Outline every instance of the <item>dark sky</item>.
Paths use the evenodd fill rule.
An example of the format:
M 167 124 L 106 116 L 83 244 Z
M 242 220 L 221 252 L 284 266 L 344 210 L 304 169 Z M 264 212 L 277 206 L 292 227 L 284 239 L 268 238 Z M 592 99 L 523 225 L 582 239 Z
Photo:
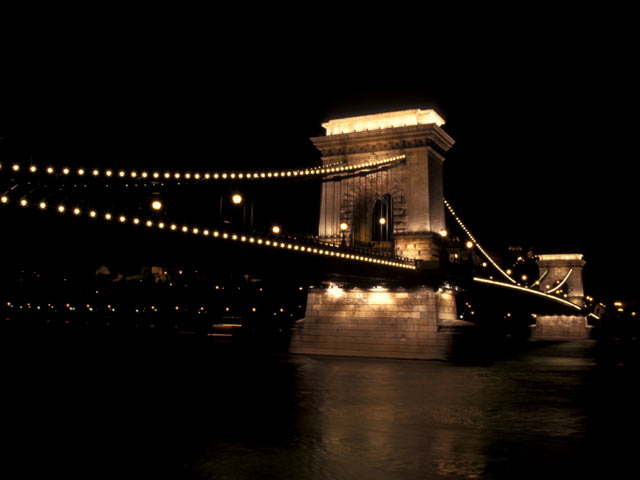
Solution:
M 573 251 L 584 253 L 589 266 L 585 283 L 634 296 L 639 262 L 635 257 L 636 187 L 637 74 L 633 72 L 632 38 L 622 12 L 537 12 L 525 25 L 522 12 L 514 12 L 510 22 L 478 21 L 472 29 L 433 17 L 415 19 L 408 14 L 371 23 L 338 17 L 313 26 L 306 15 L 299 22 L 261 23 L 258 13 L 250 24 L 235 17 L 229 26 L 222 15 L 190 25 L 187 20 L 171 21 L 172 11 L 159 18 L 141 13 L 132 17 L 116 16 L 98 25 L 91 20 L 72 28 L 50 27 L 43 35 L 35 24 L 19 33 L 5 48 L 0 85 L 0 131 L 6 149 L 73 165 L 208 168 L 230 165 L 257 166 L 308 164 L 319 158 L 307 138 L 325 133 L 319 124 L 332 118 L 410 108 L 434 108 L 447 120 L 444 129 L 457 141 L 445 161 L 445 194 L 480 241 L 493 249 L 511 245 L 535 246 L 538 251 Z M 388 24 L 400 20 L 403 29 L 388 31 Z

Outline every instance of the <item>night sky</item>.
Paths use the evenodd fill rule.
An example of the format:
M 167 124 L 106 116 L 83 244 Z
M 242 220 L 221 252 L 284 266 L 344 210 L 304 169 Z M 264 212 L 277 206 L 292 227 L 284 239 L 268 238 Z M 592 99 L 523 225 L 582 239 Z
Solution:
M 3 154 L 44 163 L 107 167 L 204 169 L 311 165 L 320 158 L 308 138 L 325 134 L 320 124 L 332 118 L 414 108 L 433 108 L 447 120 L 443 129 L 457 141 L 445 160 L 445 194 L 478 240 L 491 250 L 514 245 L 534 248 L 536 252 L 583 252 L 588 265 L 585 274 L 586 293 L 635 297 L 639 261 L 635 252 L 636 186 L 637 74 L 632 73 L 631 41 L 621 15 L 567 14 L 538 14 L 532 23 L 498 23 L 433 32 L 436 17 L 411 26 L 406 36 L 382 36 L 386 24 L 374 23 L 342 39 L 334 32 L 347 30 L 353 19 L 311 27 L 307 19 L 287 29 L 276 24 L 249 22 L 221 33 L 225 18 L 203 19 L 192 29 L 186 20 L 177 27 L 168 21 L 142 15 L 98 26 L 89 21 L 81 28 L 51 28 L 46 35 L 34 35 L 37 25 L 22 31 L 5 49 L 0 86 L 0 132 Z M 305 206 L 291 206 L 294 214 Z

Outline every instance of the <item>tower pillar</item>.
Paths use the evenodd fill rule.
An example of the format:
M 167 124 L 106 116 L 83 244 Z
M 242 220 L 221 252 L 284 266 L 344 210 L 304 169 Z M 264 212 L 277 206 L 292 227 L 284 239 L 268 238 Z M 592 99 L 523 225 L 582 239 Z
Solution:
M 537 262 L 541 275 L 545 274 L 540 285 L 541 291 L 555 293 L 575 304 L 584 307 L 585 303 L 582 274 L 585 263 L 582 254 L 546 254 L 539 256 Z M 591 328 L 588 324 L 586 315 L 537 315 L 535 324 L 532 328 L 532 338 L 550 340 L 569 340 L 591 338 Z
M 424 262 L 439 262 L 441 233 L 446 226 L 443 200 L 442 169 L 445 154 L 455 143 L 442 129 L 444 121 L 434 110 L 407 110 L 403 111 L 332 120 L 323 124 L 327 135 L 311 139 L 321 154 L 324 168 L 336 168 L 336 175 L 326 179 L 322 187 L 321 210 L 318 232 L 320 240 L 335 245 L 371 249 Z M 396 280 L 393 287 L 385 287 L 370 279 L 362 278 L 356 283 L 337 284 L 329 280 L 322 286 L 309 291 L 305 316 L 294 328 L 290 351 L 295 353 L 417 359 L 448 358 L 462 322 L 456 319 L 455 297 L 453 292 L 416 284 L 415 279 L 407 279 L 406 286 Z M 372 165 L 353 175 L 340 174 L 340 166 L 359 166 Z M 385 166 L 386 159 L 397 159 Z

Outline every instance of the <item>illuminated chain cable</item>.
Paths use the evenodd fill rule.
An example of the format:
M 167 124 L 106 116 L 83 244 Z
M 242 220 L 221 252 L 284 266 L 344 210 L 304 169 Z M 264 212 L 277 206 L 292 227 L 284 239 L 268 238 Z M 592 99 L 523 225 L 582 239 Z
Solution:
M 570 275 L 572 274 L 573 270 L 574 269 L 570 269 L 568 273 L 560 283 L 553 288 L 546 292 L 547 293 L 549 294 L 554 292 L 562 287 L 567 281 Z
M 473 280 L 480 283 L 489 284 L 495 286 L 499 286 L 505 288 L 512 289 L 529 293 L 535 295 L 540 296 L 571 307 L 578 310 L 582 310 L 582 307 L 571 302 L 555 296 L 536 290 L 506 283 L 494 281 L 489 279 L 474 277 Z
M 540 285 L 543 279 L 548 275 L 549 271 L 549 269 L 545 269 L 545 270 L 540 276 L 532 285 Z
M 300 178 L 311 178 L 344 173 L 353 173 L 359 171 L 392 164 L 407 159 L 405 154 L 388 158 L 373 160 L 365 163 L 349 165 L 339 165 L 335 164 L 326 166 L 292 170 L 240 172 L 233 171 L 225 172 L 200 172 L 168 171 L 160 172 L 160 171 L 103 169 L 91 169 L 79 168 L 73 169 L 66 167 L 59 168 L 50 165 L 45 168 L 32 164 L 25 166 L 15 162 L 9 166 L 0 164 L 0 173 L 7 171 L 15 174 L 25 172 L 32 174 L 42 172 L 54 176 L 72 177 L 70 176 L 116 179 L 160 181 L 169 180 L 221 181 L 287 179 Z
M 414 261 L 405 260 L 377 258 L 373 256 L 345 252 L 338 249 L 319 245 L 305 244 L 295 241 L 282 241 L 274 239 L 248 235 L 192 226 L 161 222 L 149 219 L 142 219 L 138 217 L 129 217 L 125 215 L 116 215 L 109 212 L 99 212 L 95 210 L 83 210 L 78 207 L 72 209 L 58 203 L 55 209 L 61 214 L 69 212 L 76 216 L 85 215 L 92 219 L 102 219 L 103 221 L 137 225 L 144 225 L 149 228 L 154 228 L 225 240 L 259 246 L 282 249 L 300 253 L 330 257 L 343 260 L 376 264 L 381 266 L 414 270 L 418 270 Z M 34 206 L 41 210 L 49 210 L 50 206 L 43 201 L 33 203 L 23 196 L 18 203 L 23 208 Z M 0 204 L 5 205 L 11 203 L 7 195 L 1 195 Z
M 443 199 L 445 205 L 463 230 L 468 236 L 474 244 L 487 260 L 504 276 L 510 281 L 515 284 L 518 282 L 514 279 L 499 267 L 489 254 L 484 250 L 459 217 L 458 217 L 450 203 L 445 199 Z

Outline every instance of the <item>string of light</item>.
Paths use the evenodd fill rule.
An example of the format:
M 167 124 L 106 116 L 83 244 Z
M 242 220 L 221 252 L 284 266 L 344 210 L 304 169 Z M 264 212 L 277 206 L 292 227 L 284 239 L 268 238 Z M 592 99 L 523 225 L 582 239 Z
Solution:
M 492 280 L 478 277 L 474 277 L 473 280 L 479 283 L 483 283 L 493 285 L 525 292 L 543 297 L 563 304 L 571 307 L 578 310 L 582 310 L 581 307 L 569 301 L 563 299 L 556 296 L 547 294 L 540 291 L 520 286 Z
M 193 312 L 199 314 L 240 312 L 253 313 L 267 313 L 291 315 L 300 311 L 302 304 L 296 307 L 282 307 L 278 308 L 266 307 L 259 308 L 255 306 L 244 308 L 237 308 L 221 303 L 216 306 L 201 306 L 203 305 L 166 303 L 160 305 L 156 304 L 150 305 L 135 305 L 127 309 L 138 314 L 144 313 Z M 31 301 L 23 302 L 10 300 L 3 303 L 0 307 L 18 310 L 52 311 L 56 312 L 60 310 L 96 312 L 115 312 L 119 309 L 125 309 L 119 304 L 112 304 L 100 301 L 91 303 L 75 302 L 62 302 L 58 304 L 47 303 L 46 305 Z M 223 323 L 211 325 L 215 328 L 225 328 L 239 327 L 243 325 Z
M 0 173 L 4 171 L 16 174 L 25 172 L 30 174 L 43 173 L 53 176 L 74 177 L 88 177 L 125 180 L 138 179 L 153 181 L 175 180 L 180 181 L 239 181 L 264 180 L 320 177 L 330 175 L 345 173 L 352 173 L 363 170 L 389 165 L 407 159 L 405 154 L 383 159 L 378 159 L 363 163 L 350 165 L 339 165 L 335 164 L 319 167 L 290 170 L 251 171 L 244 172 L 236 171 L 204 172 L 144 170 L 104 169 L 92 169 L 48 166 L 42 167 L 34 164 L 24 165 L 16 163 L 7 166 L 0 163 Z
M 309 244 L 304 244 L 294 240 L 283 241 L 279 239 L 266 238 L 224 231 L 213 228 L 203 228 L 196 226 L 173 223 L 123 215 L 114 214 L 108 211 L 100 212 L 94 209 L 85 210 L 76 206 L 72 208 L 62 204 L 50 205 L 43 201 L 32 202 L 23 196 L 16 202 L 21 208 L 34 207 L 44 211 L 54 209 L 61 214 L 70 213 L 75 216 L 87 216 L 91 219 L 127 224 L 138 225 L 156 229 L 214 238 L 231 242 L 242 243 L 267 248 L 275 248 L 303 254 L 330 257 L 341 260 L 353 261 L 379 265 L 385 267 L 399 268 L 411 270 L 417 270 L 415 262 L 408 260 L 377 258 L 373 256 L 352 253 L 325 246 Z M 5 194 L 0 197 L 0 204 L 5 205 L 15 203 Z
M 478 249 L 489 262 L 504 276 L 510 281 L 515 284 L 517 283 L 507 272 L 503 271 L 499 266 L 485 250 L 481 246 L 462 221 L 457 215 L 454 210 L 450 203 L 445 199 L 443 199 L 445 205 L 463 230 L 468 236 Z
M 549 294 L 554 292 L 559 289 L 565 284 L 572 273 L 574 269 L 570 269 L 568 273 L 560 283 L 551 289 L 546 292 L 547 293 Z

